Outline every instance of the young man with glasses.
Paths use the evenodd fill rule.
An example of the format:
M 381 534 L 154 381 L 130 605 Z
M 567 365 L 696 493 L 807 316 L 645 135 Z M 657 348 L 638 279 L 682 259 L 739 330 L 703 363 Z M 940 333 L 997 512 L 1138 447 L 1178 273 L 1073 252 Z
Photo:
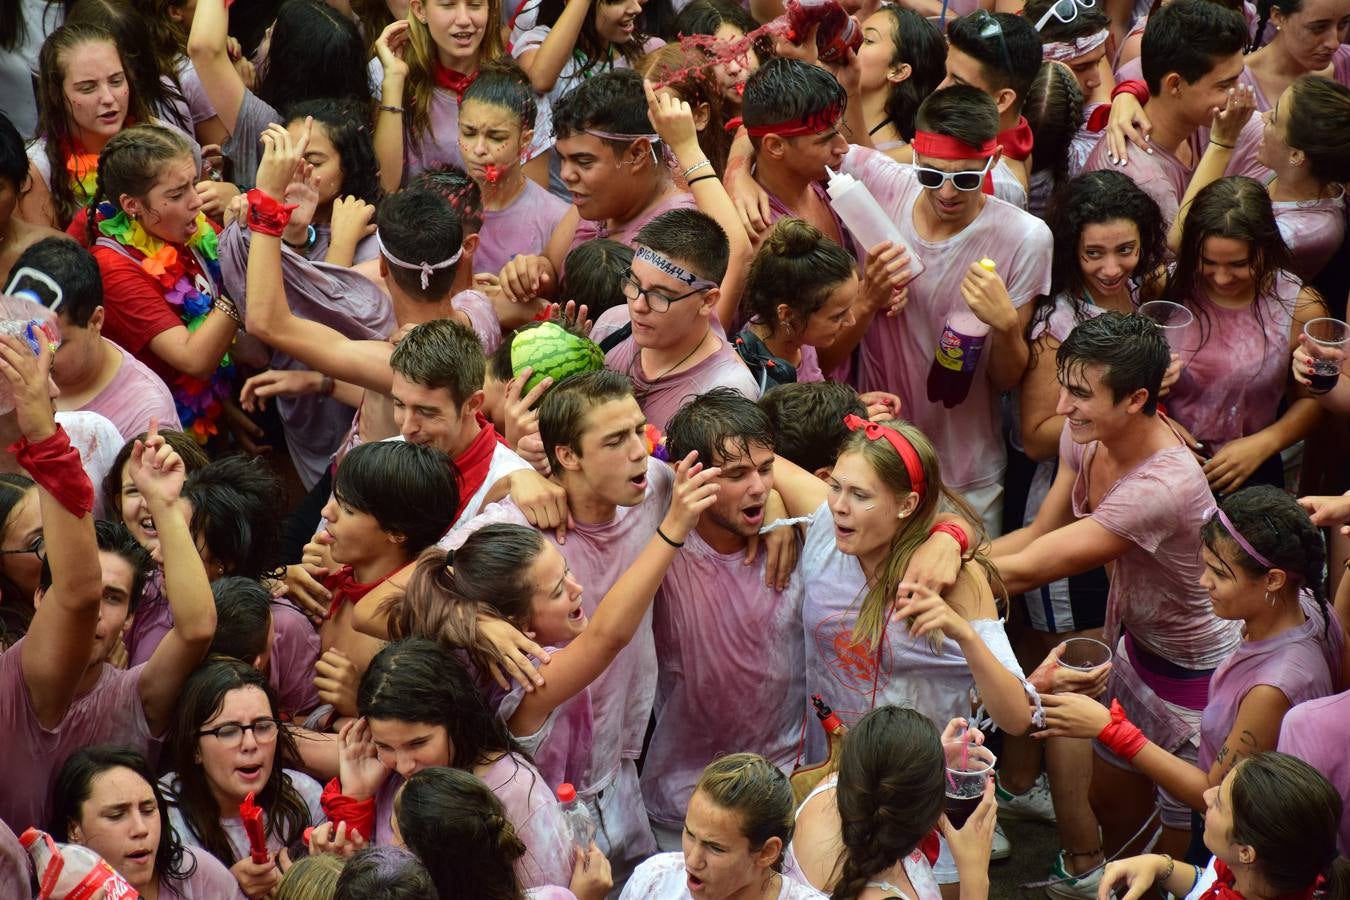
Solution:
M 732 347 L 711 322 L 728 266 L 729 242 L 724 230 L 710 217 L 695 210 L 666 211 L 646 224 L 637 234 L 635 255 L 622 285 L 633 333 L 606 353 L 605 368 L 628 375 L 639 403 L 649 422 L 663 432 L 668 421 L 687 399 L 718 386 L 730 387 L 752 400 L 759 397 L 758 383 Z
M 1000 156 L 992 169 L 991 182 L 993 195 L 1026 210 L 1028 203 L 1028 189 L 1033 138 L 1029 125 L 1020 111 L 1042 62 L 1041 40 L 1035 29 L 1022 16 L 978 10 L 952 22 L 948 28 L 947 76 L 940 86 L 965 85 L 977 88 L 993 99 L 997 107 L 999 120 L 996 142 L 1001 148 Z
M 907 286 L 909 301 L 899 316 L 876 318 L 860 344 L 854 383 L 859 391 L 890 390 L 900 394 L 906 416 L 932 439 L 942 456 L 944 481 L 967 497 L 993 535 L 1000 530 L 1005 460 L 998 395 L 1020 383 L 1029 355 L 1023 335 L 1031 310 L 1030 301 L 1049 289 L 1052 241 L 1048 228 L 1037 218 L 981 191 L 1000 156 L 996 139 L 1000 117 L 994 101 L 974 86 L 958 85 L 935 91 L 918 110 L 913 166 L 902 166 L 877 151 L 854 147 L 844 159 L 843 170 L 863 181 L 897 224 L 902 237 L 925 267 Z M 969 393 L 952 410 L 930 400 L 928 385 L 947 323 L 955 316 L 972 314 L 988 328 L 983 350 L 969 379 Z

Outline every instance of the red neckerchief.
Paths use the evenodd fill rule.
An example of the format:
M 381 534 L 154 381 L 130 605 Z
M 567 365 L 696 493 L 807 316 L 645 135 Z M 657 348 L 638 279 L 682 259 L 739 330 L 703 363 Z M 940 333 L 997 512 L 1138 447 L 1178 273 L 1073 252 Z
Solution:
M 1010 129 L 998 133 L 996 140 L 1000 147 L 1004 156 L 1016 161 L 1024 161 L 1031 156 L 1034 140 L 1034 136 L 1025 117 L 1019 117 L 1018 123 Z M 983 194 L 994 196 L 993 172 L 992 168 L 986 175 L 982 188 Z
M 467 75 L 463 74 L 437 63 L 434 70 L 434 79 L 437 86 L 455 92 L 458 100 L 462 102 L 464 93 L 471 84 L 475 81 L 479 74 L 477 70 Z
M 1235 875 L 1223 860 L 1215 858 L 1214 863 L 1216 879 L 1204 893 L 1197 900 L 1245 900 L 1244 896 L 1234 889 Z M 1281 900 L 1310 900 L 1319 886 L 1323 884 L 1324 878 L 1320 875 L 1306 889 L 1285 895 Z
M 353 604 L 359 603 L 367 594 L 383 583 L 399 569 L 394 570 L 373 582 L 363 584 L 354 580 L 354 569 L 350 566 L 343 566 L 334 574 L 327 577 L 322 584 L 331 591 L 332 597 L 328 614 L 331 619 L 341 608 L 344 603 L 349 602 Z
M 935 865 L 940 854 L 940 842 L 938 829 L 934 829 L 919 842 L 918 847 L 928 861 L 930 867 Z
M 506 441 L 498 436 L 492 425 L 481 412 L 476 414 L 476 420 L 480 427 L 480 431 L 467 448 L 454 459 L 458 475 L 459 503 L 455 516 L 456 522 L 463 513 L 469 502 L 486 480 L 498 442 L 505 445 Z
M 1086 130 L 1095 133 L 1103 131 L 1108 123 L 1111 109 L 1109 104 L 1101 104 L 1096 107 L 1089 116 L 1086 125 Z

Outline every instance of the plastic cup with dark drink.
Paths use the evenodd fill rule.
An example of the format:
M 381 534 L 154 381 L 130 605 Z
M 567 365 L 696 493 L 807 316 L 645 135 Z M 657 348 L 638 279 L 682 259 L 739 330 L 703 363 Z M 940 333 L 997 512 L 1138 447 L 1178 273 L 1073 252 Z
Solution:
M 1087 638 L 1072 638 L 1064 642 L 1064 649 L 1058 661 L 1060 666 L 1086 672 L 1097 668 L 1110 662 L 1113 655 L 1111 649 L 1103 642 Z
M 1142 304 L 1138 310 L 1139 314 L 1153 321 L 1160 329 L 1171 351 L 1179 356 L 1183 366 L 1189 363 L 1199 348 L 1199 336 L 1193 326 L 1195 322 L 1195 315 L 1184 306 L 1168 301 L 1158 300 Z
M 984 747 L 962 740 L 944 743 L 946 770 L 945 813 L 951 825 L 958 829 L 962 827 L 983 799 L 986 784 L 992 776 L 996 760 L 994 754 Z
M 1309 390 L 1315 394 L 1327 393 L 1335 386 L 1340 374 L 1350 336 L 1350 325 L 1343 321 L 1332 318 L 1315 318 L 1306 323 L 1303 330 L 1308 339 L 1304 346 L 1312 358 L 1313 371 L 1309 377 Z

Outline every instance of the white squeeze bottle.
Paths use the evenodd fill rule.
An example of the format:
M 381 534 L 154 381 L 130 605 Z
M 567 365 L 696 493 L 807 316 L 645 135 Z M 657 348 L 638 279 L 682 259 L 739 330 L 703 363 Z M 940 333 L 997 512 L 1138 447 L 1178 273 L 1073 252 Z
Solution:
M 830 199 L 830 205 L 846 227 L 860 244 L 864 253 L 881 242 L 890 241 L 894 246 L 907 248 L 910 255 L 909 271 L 916 278 L 924 269 L 922 262 L 903 239 L 897 226 L 869 191 L 865 184 L 846 173 L 837 172 L 827 167 L 829 178 L 826 189 Z

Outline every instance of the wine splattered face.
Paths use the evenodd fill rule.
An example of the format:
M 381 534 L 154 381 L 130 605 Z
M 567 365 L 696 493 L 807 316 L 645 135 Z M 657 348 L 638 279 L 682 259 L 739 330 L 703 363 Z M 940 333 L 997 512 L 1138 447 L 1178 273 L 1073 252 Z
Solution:
M 749 78 L 759 67 L 759 61 L 744 32 L 735 25 L 723 22 L 713 34 L 717 44 L 704 49 L 713 60 L 712 68 L 724 104 L 729 104 L 731 109 L 739 109 L 745 85 Z
M 469 100 L 460 106 L 459 119 L 459 143 L 466 171 L 481 187 L 498 184 L 512 167 L 519 165 L 523 146 L 528 142 L 531 131 L 522 131 L 519 115 L 508 108 L 476 100 Z

